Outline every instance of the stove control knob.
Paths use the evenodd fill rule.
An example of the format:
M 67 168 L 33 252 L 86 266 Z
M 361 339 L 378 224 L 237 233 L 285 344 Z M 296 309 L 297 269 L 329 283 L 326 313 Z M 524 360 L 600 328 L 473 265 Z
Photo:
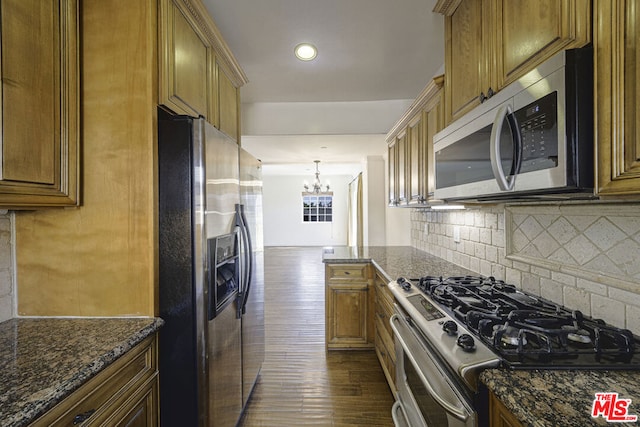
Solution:
M 452 320 L 448 320 L 442 325 L 442 329 L 449 335 L 456 335 L 458 331 L 458 326 L 456 322 Z
M 408 291 L 411 289 L 411 283 L 404 278 L 403 277 L 399 277 L 396 281 L 397 283 L 403 290 Z
M 458 337 L 457 341 L 457 345 L 461 347 L 464 351 L 468 351 L 469 352 L 474 350 L 475 346 L 474 340 L 472 336 L 468 334 L 463 334 Z

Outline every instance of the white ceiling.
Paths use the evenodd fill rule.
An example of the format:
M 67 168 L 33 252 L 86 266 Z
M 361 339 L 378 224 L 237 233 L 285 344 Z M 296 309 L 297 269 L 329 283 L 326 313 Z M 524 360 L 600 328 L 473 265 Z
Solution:
M 223 36 L 250 81 L 241 90 L 241 99 L 244 105 L 258 103 L 318 103 L 401 100 L 414 99 L 441 67 L 444 61 L 443 16 L 431 12 L 437 0 L 203 0 Z M 266 151 L 260 156 L 265 164 L 309 163 L 313 168 L 313 160 L 308 151 L 274 149 Z M 293 52 L 295 45 L 307 41 L 318 47 L 318 57 L 309 63 L 296 60 Z M 359 162 L 368 150 L 361 151 L 357 143 L 340 158 L 346 163 Z M 390 124 L 401 117 L 402 111 L 397 111 L 397 117 L 390 117 Z M 275 144 L 273 139 L 266 144 Z M 248 139 L 243 137 L 243 145 Z

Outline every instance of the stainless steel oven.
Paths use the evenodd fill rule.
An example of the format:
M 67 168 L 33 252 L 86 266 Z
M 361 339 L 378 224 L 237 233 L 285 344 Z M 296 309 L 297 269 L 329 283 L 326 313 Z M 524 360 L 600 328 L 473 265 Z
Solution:
M 518 369 L 586 369 L 609 370 L 613 369 L 640 370 L 640 338 L 625 329 L 618 328 L 520 290 L 516 286 L 491 277 L 469 276 L 447 278 L 430 276 L 417 279 L 400 278 L 387 284 L 397 302 L 394 315 L 390 319 L 396 345 L 396 373 L 397 399 L 392 412 L 397 426 L 423 427 L 428 426 L 484 426 L 488 421 L 488 408 L 486 388 L 479 386 L 479 376 L 482 370 L 489 368 Z
M 394 421 L 397 427 L 404 426 L 418 427 L 437 426 L 473 427 L 477 425 L 477 414 L 465 389 L 455 381 L 444 364 L 436 357 L 424 339 L 420 337 L 420 333 L 412 327 L 405 314 L 396 306 L 397 313 L 392 316 L 391 323 L 394 333 L 396 352 L 396 384 L 398 391 L 398 400 L 395 405 L 393 413 Z

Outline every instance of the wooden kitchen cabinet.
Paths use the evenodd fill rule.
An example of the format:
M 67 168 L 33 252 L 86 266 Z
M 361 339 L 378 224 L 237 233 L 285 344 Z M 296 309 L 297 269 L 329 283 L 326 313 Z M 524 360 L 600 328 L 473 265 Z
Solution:
M 34 427 L 47 426 L 59 427 L 75 425 L 82 426 L 102 426 L 106 427 L 121 426 L 151 427 L 158 425 L 158 379 L 157 356 L 157 341 L 154 335 L 143 341 L 98 374 L 30 425 Z
M 445 13 L 445 115 L 447 124 L 459 118 L 497 92 L 561 50 L 582 47 L 591 41 L 591 0 L 462 0 L 450 1 L 440 0 L 433 11 Z
M 491 390 L 489 393 L 489 415 L 490 421 L 489 423 L 490 427 L 522 427 L 522 425 L 497 397 Z
M 387 135 L 386 139 L 389 146 L 388 150 L 389 198 L 389 206 L 418 206 L 427 204 L 433 196 L 435 182 L 434 167 L 433 136 L 443 128 L 442 97 L 443 76 L 438 76 L 432 80 L 418 96 L 412 105 L 398 121 Z
M 596 186 L 598 195 L 602 197 L 623 197 L 640 194 L 640 106 L 640 61 L 640 8 L 634 0 L 595 0 L 593 4 L 594 10 L 594 33 L 596 146 L 597 165 Z
M 214 82 L 214 71 L 213 67 L 215 63 L 213 49 L 207 37 L 202 20 L 195 15 L 185 2 L 177 0 L 161 0 L 160 5 L 161 33 L 161 64 L 160 69 L 161 83 L 160 102 L 179 114 L 184 114 L 196 117 L 203 115 L 209 122 L 215 114 L 216 105 L 212 104 L 212 100 L 215 93 Z
M 214 54 L 208 59 L 222 65 L 236 89 L 246 82 L 246 77 L 213 22 L 201 0 L 169 0 L 150 1 L 102 0 L 81 2 L 80 15 L 82 74 L 82 207 L 70 209 L 48 209 L 16 212 L 15 217 L 16 264 L 17 316 L 153 316 L 157 314 L 158 246 L 157 143 L 157 108 L 169 109 L 168 75 L 166 12 L 178 13 L 187 10 L 202 27 Z M 206 42 L 199 38 L 196 44 Z
M 239 88 L 247 82 L 247 78 L 238 66 L 203 4 L 196 0 L 160 0 L 160 86 L 159 103 L 164 105 L 177 114 L 184 114 L 196 117 L 203 116 L 209 122 L 235 140 L 239 141 Z
M 235 87 L 230 77 L 230 73 L 228 73 L 223 65 L 216 63 L 217 72 L 218 92 L 219 129 L 226 134 L 238 142 L 239 130 L 239 89 Z
M 388 206 L 394 207 L 397 206 L 397 182 L 396 177 L 397 155 L 397 148 L 394 139 L 393 143 L 388 146 L 387 170 L 388 184 Z
M 373 297 L 370 291 L 372 287 L 371 264 L 338 264 L 326 263 L 325 268 L 325 289 L 326 345 L 328 350 L 363 349 L 372 349 L 374 345 L 374 334 Z
M 77 0 L 3 0 L 0 4 L 1 73 L 0 106 L 2 113 L 0 121 L 1 128 L 0 207 L 11 208 L 50 206 L 71 206 L 79 204 L 79 104 L 80 100 L 79 79 L 79 12 Z
M 426 170 L 427 157 L 426 152 L 426 144 L 424 144 L 424 137 L 423 114 L 420 112 L 414 116 L 407 127 L 408 143 L 408 154 L 407 158 L 408 168 L 407 174 L 408 182 L 408 204 L 419 204 L 426 202 L 426 178 L 424 174 Z
M 381 273 L 376 270 L 374 282 L 375 294 L 375 327 L 376 331 L 375 342 L 375 350 L 388 383 L 395 396 L 396 391 L 395 380 L 395 369 L 396 359 L 393 332 L 390 325 L 390 319 L 394 311 L 393 306 L 394 302 L 394 298 L 387 286 L 387 281 Z
M 408 150 L 407 143 L 407 134 L 406 129 L 402 134 L 393 139 L 388 146 L 388 154 L 389 200 L 388 205 L 394 207 L 399 206 L 403 206 L 407 204 L 407 185 L 409 181 L 407 176 L 408 166 L 408 161 L 407 154 Z

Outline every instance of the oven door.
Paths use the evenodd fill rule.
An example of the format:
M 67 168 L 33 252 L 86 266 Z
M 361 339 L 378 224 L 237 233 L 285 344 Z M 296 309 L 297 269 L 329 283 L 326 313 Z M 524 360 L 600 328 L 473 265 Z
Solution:
M 407 425 L 414 427 L 439 426 L 473 427 L 477 426 L 477 414 L 453 380 L 449 376 L 450 374 L 430 352 L 425 344 L 411 325 L 398 314 L 394 314 L 391 318 L 391 324 L 394 334 L 396 349 L 396 383 L 398 391 L 398 400 L 394 406 L 393 416 L 396 427 Z

